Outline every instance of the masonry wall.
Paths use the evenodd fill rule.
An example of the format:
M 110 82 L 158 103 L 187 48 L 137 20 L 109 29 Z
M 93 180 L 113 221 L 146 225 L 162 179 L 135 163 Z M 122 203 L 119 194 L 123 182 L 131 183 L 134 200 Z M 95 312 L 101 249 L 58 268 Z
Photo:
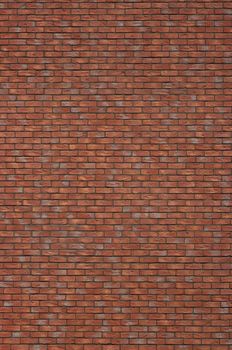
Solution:
M 231 206 L 231 67 L 231 33 L 232 5 L 231 1 L 117 0 L 65 0 L 21 1 L 2 0 L 0 4 L 1 47 L 0 56 L 0 229 L 0 350 L 44 350 L 48 349 L 89 350 L 232 350 Z

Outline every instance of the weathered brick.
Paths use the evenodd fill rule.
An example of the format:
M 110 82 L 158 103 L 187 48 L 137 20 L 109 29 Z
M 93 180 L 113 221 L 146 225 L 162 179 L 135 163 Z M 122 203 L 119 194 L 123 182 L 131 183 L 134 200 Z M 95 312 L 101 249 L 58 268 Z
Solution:
M 0 230 L 1 240 L 0 291 L 0 350 L 43 350 L 47 349 L 104 350 L 231 350 L 231 223 L 231 73 L 231 4 L 228 0 L 196 1 L 151 0 L 99 1 L 3 0 L 0 5 L 1 58 L 0 71 Z

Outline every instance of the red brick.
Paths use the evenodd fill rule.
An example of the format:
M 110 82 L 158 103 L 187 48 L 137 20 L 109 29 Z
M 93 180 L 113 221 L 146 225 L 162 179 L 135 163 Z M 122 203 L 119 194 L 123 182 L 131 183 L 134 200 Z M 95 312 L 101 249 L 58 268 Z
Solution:
M 90 350 L 228 350 L 232 347 L 229 332 L 231 324 L 231 186 L 231 42 L 230 33 L 231 7 L 229 1 L 174 1 L 170 0 L 80 1 L 17 1 L 3 0 L 0 6 L 1 56 L 0 72 L 0 232 L 1 238 L 0 295 L 0 350 L 43 350 L 47 349 Z

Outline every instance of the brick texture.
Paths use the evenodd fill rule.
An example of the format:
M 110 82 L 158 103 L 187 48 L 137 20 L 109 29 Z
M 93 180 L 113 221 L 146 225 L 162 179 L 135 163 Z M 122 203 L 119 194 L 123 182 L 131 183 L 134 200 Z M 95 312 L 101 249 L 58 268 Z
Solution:
M 232 40 L 231 32 L 232 4 L 230 0 L 112 0 L 1 0 L 0 5 L 0 169 L 0 350 L 232 350 L 231 172 Z

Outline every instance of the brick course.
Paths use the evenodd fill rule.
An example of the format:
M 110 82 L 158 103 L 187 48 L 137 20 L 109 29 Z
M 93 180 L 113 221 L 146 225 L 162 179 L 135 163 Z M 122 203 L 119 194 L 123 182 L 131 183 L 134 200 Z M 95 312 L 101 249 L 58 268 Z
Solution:
M 232 1 L 116 0 L 23 0 L 2 0 L 0 4 L 0 168 L 0 234 L 0 350 L 232 350 L 231 202 L 231 122 L 232 88 L 231 33 Z

